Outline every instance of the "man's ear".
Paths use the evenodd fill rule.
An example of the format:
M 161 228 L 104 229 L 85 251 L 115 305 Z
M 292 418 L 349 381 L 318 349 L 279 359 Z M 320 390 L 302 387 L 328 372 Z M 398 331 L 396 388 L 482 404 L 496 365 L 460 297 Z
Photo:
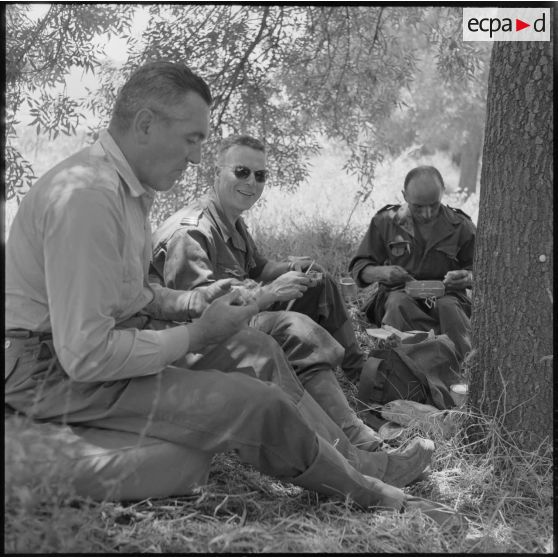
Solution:
M 154 120 L 154 114 L 149 108 L 143 108 L 136 113 L 133 122 L 133 129 L 135 137 L 140 145 L 145 145 L 149 140 L 149 136 Z
M 405 202 L 407 202 L 407 198 L 406 191 L 404 190 L 402 191 L 401 192 L 403 196 L 404 201 L 405 199 Z

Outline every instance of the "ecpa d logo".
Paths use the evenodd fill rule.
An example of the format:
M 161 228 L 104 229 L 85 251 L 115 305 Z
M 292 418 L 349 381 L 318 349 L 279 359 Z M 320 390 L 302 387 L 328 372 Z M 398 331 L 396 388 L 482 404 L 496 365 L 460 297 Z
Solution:
M 486 8 L 479 7 L 475 8 L 463 8 L 463 41 L 550 41 L 550 8 Z

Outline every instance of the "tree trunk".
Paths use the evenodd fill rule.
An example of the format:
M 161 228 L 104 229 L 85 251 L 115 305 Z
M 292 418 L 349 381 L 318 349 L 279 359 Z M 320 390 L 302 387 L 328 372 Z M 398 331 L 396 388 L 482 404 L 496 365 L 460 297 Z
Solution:
M 472 326 L 475 354 L 471 362 L 471 405 L 483 413 L 500 421 L 520 447 L 531 450 L 543 443 L 552 444 L 552 362 L 553 342 L 552 319 L 553 256 L 552 229 L 553 222 L 552 195 L 553 168 L 552 51 L 550 42 L 496 42 L 493 49 L 490 70 L 481 185 L 478 233 L 474 265 L 475 273 Z
M 460 176 L 458 189 L 468 195 L 476 192 L 476 188 L 482 144 L 482 128 L 476 121 L 467 129 L 467 136 L 461 150 L 460 165 Z

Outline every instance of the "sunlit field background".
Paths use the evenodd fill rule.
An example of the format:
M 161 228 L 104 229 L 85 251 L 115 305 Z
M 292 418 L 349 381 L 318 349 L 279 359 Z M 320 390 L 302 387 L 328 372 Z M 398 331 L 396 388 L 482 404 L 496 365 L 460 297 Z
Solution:
M 445 154 L 437 153 L 429 157 L 416 158 L 406 155 L 393 159 L 387 159 L 377 168 L 372 193 L 364 202 L 357 198 L 360 187 L 356 178 L 345 173 L 343 151 L 328 143 L 320 155 L 312 160 L 310 179 L 294 193 L 271 187 L 267 188 L 260 202 L 249 213 L 246 219 L 254 236 L 270 255 L 281 258 L 291 255 L 306 255 L 317 259 L 332 273 L 339 275 L 346 273 L 349 262 L 367 229 L 373 214 L 388 204 L 401 203 L 404 178 L 408 171 L 421 164 L 434 165 L 439 169 L 446 183 L 447 192 L 445 202 L 468 213 L 476 223 L 478 212 L 478 195 L 474 194 L 466 198 L 458 192 L 459 170 Z
M 478 192 L 466 197 L 458 191 L 459 169 L 446 153 L 437 152 L 427 157 L 414 157 L 408 153 L 398 157 L 386 159 L 377 167 L 371 195 L 363 202 L 357 196 L 361 188 L 356 177 L 343 171 L 347 151 L 334 143 L 324 142 L 322 152 L 310 160 L 308 180 L 292 192 L 288 185 L 280 184 L 271 177 L 261 199 L 244 217 L 264 254 L 269 257 L 283 259 L 290 255 L 307 255 L 315 258 L 332 273 L 338 276 L 345 273 L 349 262 L 376 211 L 388 204 L 401 203 L 404 177 L 413 167 L 426 164 L 436 166 L 444 178 L 446 185 L 445 202 L 466 212 L 476 222 L 478 214 Z M 55 164 L 87 144 L 85 133 L 72 138 L 62 136 L 50 142 L 42 137 L 39 143 L 31 128 L 22 135 L 20 147 L 23 154 L 32 162 L 38 177 Z M 6 233 L 17 208 L 15 201 L 9 201 L 6 210 Z

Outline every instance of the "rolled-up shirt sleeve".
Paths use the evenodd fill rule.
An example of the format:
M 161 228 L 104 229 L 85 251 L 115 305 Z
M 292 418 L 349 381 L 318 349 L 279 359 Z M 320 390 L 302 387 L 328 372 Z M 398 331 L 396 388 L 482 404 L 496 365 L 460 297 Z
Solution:
M 119 204 L 114 193 L 100 188 L 86 188 L 59 194 L 68 198 L 61 203 L 53 203 L 45 213 L 43 253 L 46 283 L 54 346 L 62 367 L 71 378 L 77 381 L 107 381 L 156 374 L 186 353 L 189 340 L 187 328 L 182 326 L 159 331 L 114 328 L 122 303 L 122 286 L 126 262 L 123 252 L 125 248 L 122 240 L 126 235 L 126 223 L 118 212 Z

